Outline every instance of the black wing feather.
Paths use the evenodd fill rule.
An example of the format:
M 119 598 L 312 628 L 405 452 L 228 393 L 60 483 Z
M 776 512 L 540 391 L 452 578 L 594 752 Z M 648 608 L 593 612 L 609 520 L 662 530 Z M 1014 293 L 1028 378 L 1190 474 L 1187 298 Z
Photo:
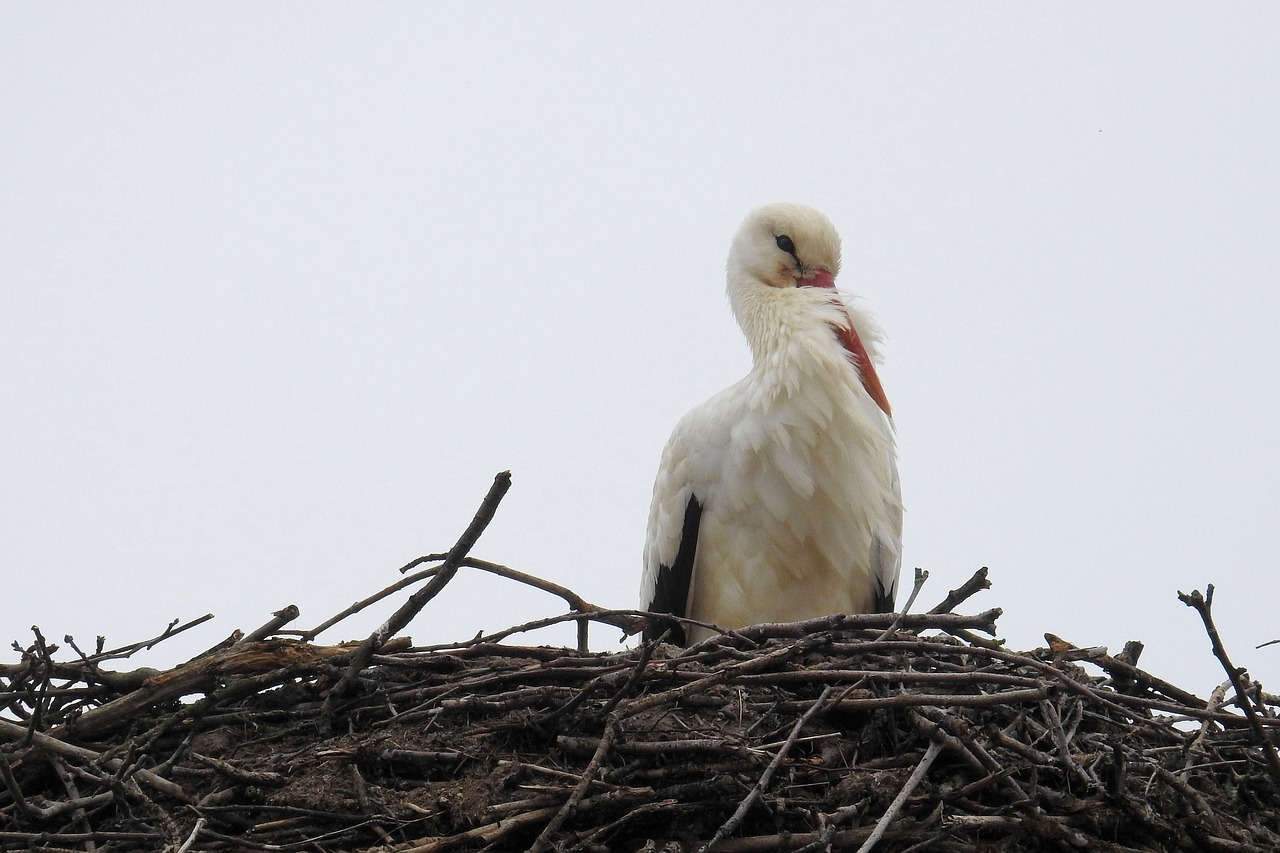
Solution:
M 877 581 L 877 592 L 874 607 L 874 612 L 879 613 L 890 613 L 895 612 L 895 606 L 896 588 L 892 589 L 886 590 L 882 582 Z
M 702 506 L 695 496 L 691 495 L 685 510 L 680 542 L 676 556 L 671 566 L 659 565 L 653 598 L 646 609 L 656 613 L 668 613 L 682 617 L 687 616 L 687 607 L 702 510 Z M 663 624 L 655 620 L 646 625 L 643 634 L 645 641 L 653 640 L 669 630 L 668 641 L 680 645 L 685 645 L 686 636 L 683 626 L 676 623 Z
M 890 586 L 886 589 L 883 580 L 884 574 L 881 570 L 874 573 L 877 587 L 873 613 L 888 613 L 895 612 L 895 602 L 898 580 L 896 573 Z M 873 566 L 880 566 L 890 557 L 882 541 L 877 537 L 874 542 Z

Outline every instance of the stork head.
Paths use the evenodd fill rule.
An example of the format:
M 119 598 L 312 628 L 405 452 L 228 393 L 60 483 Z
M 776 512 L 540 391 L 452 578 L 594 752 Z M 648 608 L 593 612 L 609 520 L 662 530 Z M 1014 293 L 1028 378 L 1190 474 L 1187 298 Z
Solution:
M 776 288 L 792 288 L 798 286 L 831 287 L 840 265 L 840 239 L 833 225 L 822 213 L 808 206 L 792 203 L 775 203 L 758 208 L 749 213 L 733 241 L 728 263 L 729 281 L 742 280 L 758 282 Z
M 734 239 L 728 259 L 728 289 L 731 303 L 758 362 L 785 344 L 786 336 L 777 334 L 781 326 L 789 322 L 808 327 L 817 322 L 828 326 L 855 366 L 867 395 L 891 418 L 891 410 L 874 367 L 852 319 L 834 289 L 840 265 L 840 239 L 832 223 L 820 212 L 802 204 L 776 203 L 760 207 L 748 214 Z

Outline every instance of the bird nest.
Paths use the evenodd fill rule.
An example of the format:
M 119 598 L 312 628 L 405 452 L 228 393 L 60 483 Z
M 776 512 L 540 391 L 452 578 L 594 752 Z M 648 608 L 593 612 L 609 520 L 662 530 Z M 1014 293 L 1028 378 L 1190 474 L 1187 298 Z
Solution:
M 267 624 L 168 671 L 108 667 L 189 626 L 126 648 L 67 656 L 38 634 L 16 663 L 0 665 L 0 849 L 59 851 L 431 851 L 464 850 L 717 851 L 1280 850 L 1280 763 L 1275 746 L 1280 703 L 1230 664 L 1212 625 L 1211 594 L 1182 596 L 1200 616 L 1231 680 L 1206 701 L 1136 668 L 1137 643 L 1114 656 L 1052 638 L 1047 648 L 1015 653 L 993 640 L 997 609 L 969 616 L 951 612 L 988 583 L 984 569 L 928 613 L 843 616 L 729 632 L 687 650 L 656 642 L 618 653 L 509 645 L 502 640 L 528 627 L 569 620 L 638 629 L 646 615 L 594 607 L 564 588 L 465 556 L 487 521 L 484 509 L 451 553 L 414 561 L 406 569 L 434 563 L 314 629 L 288 636 L 289 608 Z M 566 614 L 457 643 L 417 649 L 397 631 L 465 565 L 559 592 L 571 605 Z M 387 624 L 362 642 L 332 646 L 310 643 L 315 633 L 363 606 L 425 580 Z

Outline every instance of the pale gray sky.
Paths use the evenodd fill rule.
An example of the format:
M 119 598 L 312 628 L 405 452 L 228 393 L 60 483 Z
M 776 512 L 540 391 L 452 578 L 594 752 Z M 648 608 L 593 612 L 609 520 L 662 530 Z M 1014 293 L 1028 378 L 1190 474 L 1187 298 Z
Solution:
M 453 543 L 498 470 L 512 469 L 515 485 L 474 554 L 562 582 L 602 605 L 634 606 L 649 492 L 661 448 L 679 414 L 746 372 L 749 356 L 722 294 L 728 240 L 748 208 L 777 199 L 807 202 L 825 211 L 845 237 L 843 287 L 861 292 L 890 334 L 882 377 L 897 418 L 907 515 L 904 564 L 931 570 L 926 607 L 985 563 L 996 586 L 971 606 L 1004 606 L 1003 636 L 1020 649 L 1042 644 L 1045 630 L 1085 645 L 1146 641 L 1145 666 L 1203 694 L 1223 679 L 1196 617 L 1174 593 L 1215 582 L 1218 623 L 1236 660 L 1270 683 L 1280 678 L 1280 647 L 1252 648 L 1279 635 L 1276 508 L 1280 298 L 1280 8 L 1273 3 L 884 4 L 129 4 L 7 4 L 0 17 L 0 553 L 5 578 L 0 641 L 30 642 L 29 626 L 118 646 L 210 610 L 219 618 L 140 662 L 173 663 L 296 602 L 308 627 L 395 579 L 400 563 Z M 409 628 L 418 643 L 455 639 L 559 611 L 559 602 L 508 584 L 461 578 Z M 386 607 L 321 639 L 355 639 L 386 615 Z M 596 628 L 596 646 L 608 648 L 616 632 Z

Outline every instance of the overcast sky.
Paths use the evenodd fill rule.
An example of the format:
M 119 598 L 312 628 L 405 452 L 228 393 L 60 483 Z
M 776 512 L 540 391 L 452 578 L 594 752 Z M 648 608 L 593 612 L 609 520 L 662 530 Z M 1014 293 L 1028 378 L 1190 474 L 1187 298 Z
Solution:
M 218 618 L 135 662 L 173 664 L 295 602 L 306 628 L 395 580 L 398 565 L 454 543 L 498 471 L 512 469 L 514 486 L 473 554 L 566 584 L 600 605 L 634 607 L 648 502 L 660 451 L 680 414 L 745 373 L 750 357 L 722 293 L 728 240 L 749 208 L 778 199 L 806 202 L 826 212 L 845 238 L 841 287 L 859 292 L 889 332 L 882 378 L 897 419 L 906 519 L 904 566 L 930 569 L 924 608 L 986 564 L 995 587 L 965 607 L 1003 606 L 1002 634 L 1015 648 L 1035 648 L 1048 630 L 1084 646 L 1146 641 L 1145 667 L 1204 695 L 1224 678 L 1195 615 L 1174 594 L 1216 583 L 1216 618 L 1236 662 L 1280 688 L 1280 638 L 1277 401 L 1280 384 L 1280 8 L 1273 3 L 589 4 L 5 4 L 0 25 L 0 642 L 30 643 L 31 629 L 119 646 L 210 611 Z M 461 577 L 408 628 L 417 643 L 451 640 L 560 612 L 559 601 L 508 583 Z M 343 623 L 321 641 L 361 638 L 389 613 L 386 607 Z M 616 648 L 617 630 L 595 628 L 595 647 Z M 570 642 L 569 630 L 528 641 Z

